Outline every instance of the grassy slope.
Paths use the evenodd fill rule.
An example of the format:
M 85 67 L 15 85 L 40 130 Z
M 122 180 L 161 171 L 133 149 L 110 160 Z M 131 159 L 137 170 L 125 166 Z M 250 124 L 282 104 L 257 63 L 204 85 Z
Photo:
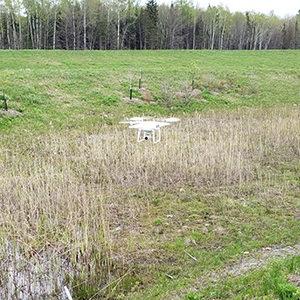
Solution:
M 141 68 L 143 73 L 143 87 L 148 88 L 152 94 L 153 100 L 170 102 L 171 95 L 176 91 L 185 91 L 187 87 L 191 85 L 192 76 L 195 75 L 195 88 L 206 89 L 211 92 L 222 92 L 216 97 L 219 106 L 222 102 L 228 103 L 227 106 L 278 103 L 293 103 L 299 101 L 299 69 L 296 63 L 299 53 L 295 51 L 253 52 L 235 52 L 183 51 L 179 52 L 163 51 L 136 51 L 102 52 L 32 51 L 15 52 L 11 51 L 0 51 L 1 67 L 0 85 L 11 99 L 11 107 L 24 112 L 26 118 L 18 119 L 13 123 L 20 123 L 21 128 L 45 127 L 51 122 L 56 128 L 79 125 L 83 126 L 98 123 L 100 114 L 109 115 L 113 121 L 120 118 L 120 110 L 124 115 L 148 112 L 149 108 L 143 107 L 129 108 L 117 102 L 122 97 L 128 97 L 130 76 L 132 76 L 134 91 L 136 91 Z M 214 107 L 214 101 L 205 105 L 199 103 L 190 103 L 186 110 L 199 110 L 209 107 Z M 100 105 L 104 103 L 119 104 L 117 109 Z M 152 107 L 150 111 L 156 112 L 157 108 Z M 164 110 L 159 111 L 165 115 Z
M 128 292 L 133 291 L 131 299 L 167 299 L 176 295 L 183 298 L 192 286 L 200 291 L 212 270 L 222 270 L 245 252 L 272 245 L 299 244 L 299 221 L 293 216 L 299 209 L 299 139 L 297 134 L 299 111 L 299 83 L 300 71 L 297 63 L 299 51 L 224 52 L 196 51 L 83 52 L 51 51 L 0 51 L 1 71 L 0 82 L 9 98 L 9 107 L 23 112 L 23 118 L 5 118 L 0 123 L 2 134 L 2 161 L 0 165 L 13 182 L 13 176 L 5 164 L 15 162 L 6 154 L 12 151 L 23 165 L 25 174 L 34 173 L 33 179 L 39 178 L 39 174 L 26 166 L 25 161 L 32 160 L 28 148 L 48 158 L 52 148 L 56 148 L 62 161 L 54 163 L 54 169 L 66 168 L 65 176 L 74 171 L 79 180 L 71 178 L 71 185 L 85 184 L 87 190 L 92 187 L 90 177 L 97 172 L 93 163 L 103 158 L 97 152 L 110 151 L 107 168 L 114 174 L 106 179 L 112 186 L 103 186 L 105 191 L 108 227 L 113 230 L 121 223 L 122 231 L 110 233 L 111 246 L 118 267 L 125 270 L 123 280 L 117 281 L 116 292 L 110 291 L 114 298 L 129 297 Z M 165 143 L 156 147 L 140 145 L 135 150 L 131 142 L 134 137 L 115 123 L 127 116 L 136 114 L 177 115 L 183 117 L 182 128 L 171 132 L 171 139 L 165 135 Z M 133 77 L 135 96 L 141 96 L 136 90 L 141 67 L 143 72 L 143 86 L 149 89 L 158 106 L 145 104 L 133 105 L 122 103 L 119 98 L 129 96 L 129 76 Z M 99 151 L 95 148 L 88 161 L 84 162 L 85 150 L 92 145 L 86 134 L 99 136 L 106 135 L 129 139 L 126 144 L 109 144 Z M 206 297 L 233 298 L 240 292 L 236 283 L 212 284 L 212 290 L 204 291 Z M 188 95 L 184 103 L 173 97 L 174 92 L 186 92 L 193 74 L 196 88 L 205 91 L 205 100 Z M 271 288 L 261 292 L 259 284 L 251 290 L 243 288 L 244 282 L 240 286 L 244 294 L 259 298 L 266 293 L 275 293 L 270 299 L 276 299 L 277 295 Z M 196 149 L 207 159 L 199 162 L 204 166 L 201 175 L 196 175 L 192 160 L 199 164 L 198 155 L 190 149 Z M 236 168 L 234 155 L 239 152 L 240 146 L 245 147 L 244 167 Z M 206 147 L 200 149 L 198 140 L 193 138 L 199 130 L 199 138 Z M 131 167 L 142 177 L 137 178 L 130 174 Z M 237 147 L 236 152 L 226 152 L 229 145 Z M 188 294 L 191 300 L 201 295 L 195 292 Z M 42 135 L 46 141 L 37 143 L 36 136 Z M 33 160 L 33 167 L 41 165 L 38 158 Z M 193 112 L 202 110 L 200 121 Z M 223 108 L 235 109 L 232 113 L 218 110 Z M 247 136 L 245 145 L 238 136 Z M 178 145 L 172 146 L 174 137 L 178 140 Z M 38 234 L 32 233 L 32 240 L 38 239 Z M 64 157 L 71 157 L 71 163 L 64 161 Z M 148 174 L 143 173 L 142 166 L 149 170 Z M 49 175 L 49 184 L 56 188 Z M 56 243 L 57 236 L 48 236 Z M 64 141 L 68 135 L 70 140 L 66 145 Z M 85 196 L 97 199 L 88 192 Z M 166 153 L 174 153 L 171 160 Z M 121 156 L 120 151 L 126 151 L 126 156 Z M 149 157 L 154 157 L 154 163 L 149 162 Z M 139 183 L 146 179 L 145 187 Z M 252 106 L 249 111 L 241 108 Z M 189 257 L 187 253 L 195 257 L 197 261 Z M 182 168 L 186 160 L 187 169 Z M 234 139 L 227 145 L 228 138 Z M 76 149 L 77 144 L 84 149 Z M 181 178 L 175 176 L 177 171 Z M 191 113 L 190 117 L 183 112 Z

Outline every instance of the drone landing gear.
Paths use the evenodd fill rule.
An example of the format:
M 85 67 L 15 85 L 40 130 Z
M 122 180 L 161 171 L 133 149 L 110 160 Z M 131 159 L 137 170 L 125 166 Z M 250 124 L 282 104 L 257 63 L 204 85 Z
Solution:
M 161 137 L 161 133 L 159 128 L 158 131 L 158 136 L 156 139 L 155 130 L 151 131 L 146 131 L 140 130 L 138 132 L 137 142 L 141 142 L 143 141 L 152 139 L 154 145 L 155 144 L 159 142 L 160 142 Z M 141 138 L 141 136 L 142 131 L 143 131 L 143 135 Z

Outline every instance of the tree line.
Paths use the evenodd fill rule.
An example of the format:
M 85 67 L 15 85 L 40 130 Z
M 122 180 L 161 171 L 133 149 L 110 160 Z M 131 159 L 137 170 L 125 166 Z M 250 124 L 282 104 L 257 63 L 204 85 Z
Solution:
M 143 6 L 136 0 L 0 0 L 0 49 L 35 49 L 102 50 L 141 49 L 213 49 L 226 50 L 295 49 L 300 49 L 300 11 L 293 16 L 281 18 L 271 12 L 267 15 L 253 12 L 242 13 L 238 12 L 232 13 L 221 5 L 217 6 L 209 6 L 205 9 L 195 6 L 188 0 L 177 0 L 170 5 L 163 4 L 158 5 L 156 0 L 148 0 Z

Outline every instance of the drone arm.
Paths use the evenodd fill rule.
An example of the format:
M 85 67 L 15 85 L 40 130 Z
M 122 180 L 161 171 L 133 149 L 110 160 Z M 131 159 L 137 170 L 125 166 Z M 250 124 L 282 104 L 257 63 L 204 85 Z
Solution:
M 145 139 L 143 138 L 145 137 L 141 138 L 141 131 L 143 130 L 139 129 L 138 131 L 137 142 L 141 142 Z

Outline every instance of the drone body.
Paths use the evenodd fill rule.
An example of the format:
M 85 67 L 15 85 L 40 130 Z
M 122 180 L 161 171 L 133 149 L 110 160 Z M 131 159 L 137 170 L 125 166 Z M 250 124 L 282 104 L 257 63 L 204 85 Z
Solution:
M 154 119 L 150 117 L 136 117 L 134 118 L 129 119 L 129 121 L 121 122 L 120 123 L 130 124 L 129 128 L 138 129 L 138 131 L 137 142 L 141 142 L 147 140 L 152 140 L 154 144 L 160 142 L 161 138 L 161 127 L 167 126 L 171 124 L 171 123 L 178 122 L 181 120 L 177 118 L 168 118 L 157 120 L 158 121 L 153 120 L 149 121 L 149 119 Z

